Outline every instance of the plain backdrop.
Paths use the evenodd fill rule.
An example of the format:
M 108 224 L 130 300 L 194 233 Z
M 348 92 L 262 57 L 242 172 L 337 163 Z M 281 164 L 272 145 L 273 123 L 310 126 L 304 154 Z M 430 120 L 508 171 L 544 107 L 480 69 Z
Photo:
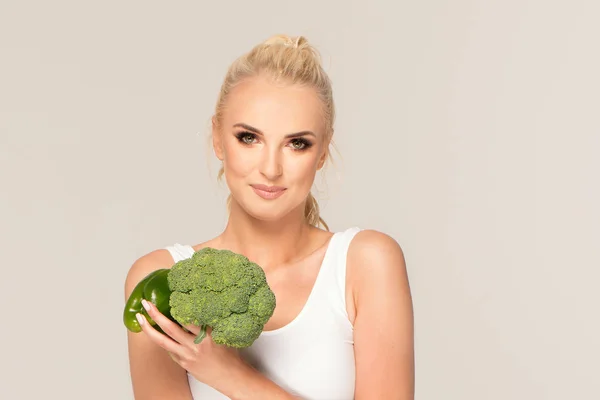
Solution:
M 381 230 L 395 237 L 405 252 L 415 307 L 417 400 L 600 399 L 599 249 L 600 236 L 599 9 L 598 1 L 474 0 L 243 2 L 159 1 L 0 1 L 0 283 L 0 399 L 132 399 L 122 314 L 124 277 L 133 261 L 152 250 L 176 243 L 195 244 L 219 234 L 226 220 L 226 187 L 215 180 L 218 167 L 207 143 L 209 121 L 225 70 L 235 58 L 272 34 L 305 35 L 318 49 L 334 84 L 337 109 L 335 164 L 318 177 L 315 190 L 332 231 L 354 226 Z

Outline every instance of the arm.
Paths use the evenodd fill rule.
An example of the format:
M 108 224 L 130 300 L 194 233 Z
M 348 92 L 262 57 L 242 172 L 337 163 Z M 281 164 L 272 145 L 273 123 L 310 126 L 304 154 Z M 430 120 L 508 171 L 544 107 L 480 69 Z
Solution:
M 165 350 L 156 345 L 143 333 L 134 333 L 127 331 L 128 348 L 131 378 L 133 387 L 134 397 L 137 400 L 169 399 L 174 400 L 192 400 L 186 371 L 173 361 Z M 135 286 L 148 274 L 157 269 L 170 267 L 172 263 L 172 258 L 166 250 L 157 250 L 142 257 L 133 264 L 128 273 L 125 284 L 125 302 L 128 299 Z
M 359 232 L 353 240 L 348 252 L 348 271 L 352 274 L 351 285 L 356 313 L 354 324 L 356 375 L 355 399 L 381 399 L 414 400 L 414 364 L 413 309 L 404 256 L 401 248 L 395 240 L 385 234 L 370 230 Z

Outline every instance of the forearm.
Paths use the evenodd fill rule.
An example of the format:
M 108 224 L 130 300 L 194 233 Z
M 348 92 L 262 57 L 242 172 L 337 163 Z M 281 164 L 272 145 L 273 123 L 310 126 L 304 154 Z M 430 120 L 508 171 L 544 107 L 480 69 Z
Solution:
M 288 393 L 279 386 L 249 365 L 246 365 L 239 369 L 229 378 L 229 382 L 234 382 L 234 386 L 224 389 L 224 394 L 233 400 L 295 400 L 299 398 Z

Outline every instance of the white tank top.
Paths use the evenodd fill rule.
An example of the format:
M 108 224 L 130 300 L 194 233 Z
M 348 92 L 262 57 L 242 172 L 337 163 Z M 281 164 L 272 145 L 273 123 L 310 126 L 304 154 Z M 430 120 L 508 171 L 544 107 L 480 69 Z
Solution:
M 329 243 L 314 285 L 305 305 L 297 317 L 287 325 L 275 330 L 262 332 L 260 336 L 250 347 L 240 350 L 242 357 L 264 375 L 291 394 L 307 400 L 350 400 L 354 398 L 355 374 L 353 327 L 348 318 L 345 295 L 346 279 L 346 257 L 350 242 L 360 228 L 354 227 L 339 232 L 335 232 Z M 194 399 L 203 400 L 219 400 L 228 398 L 211 387 L 200 382 L 188 374 L 189 385 Z M 191 257 L 195 250 L 189 245 L 175 244 L 167 247 L 175 262 Z

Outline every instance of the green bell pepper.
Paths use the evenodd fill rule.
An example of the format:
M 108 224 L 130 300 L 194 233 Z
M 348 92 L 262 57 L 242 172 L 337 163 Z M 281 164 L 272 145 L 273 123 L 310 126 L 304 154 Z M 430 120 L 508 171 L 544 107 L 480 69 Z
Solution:
M 126 303 L 123 314 L 123 322 L 128 330 L 135 333 L 141 332 L 141 328 L 136 316 L 137 313 L 144 315 L 150 324 L 156 329 L 162 333 L 164 333 L 156 323 L 147 313 L 142 304 L 142 299 L 152 302 L 161 313 L 171 320 L 175 322 L 170 313 L 170 299 L 171 291 L 169 287 L 167 278 L 169 269 L 159 269 L 150 273 L 137 284 Z

